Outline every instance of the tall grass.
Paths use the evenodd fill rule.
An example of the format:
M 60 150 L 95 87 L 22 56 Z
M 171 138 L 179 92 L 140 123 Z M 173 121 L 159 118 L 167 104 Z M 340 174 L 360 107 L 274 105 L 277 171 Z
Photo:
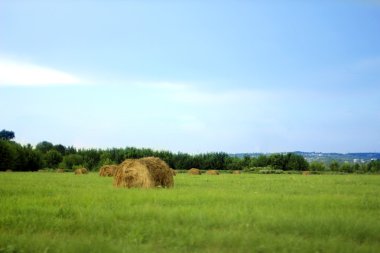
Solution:
M 290 175 L 254 175 L 250 174 L 210 176 L 193 176 L 180 174 L 175 177 L 175 189 L 117 189 L 112 186 L 112 178 L 99 177 L 95 174 L 76 176 L 70 173 L 0 173 L 0 252 L 380 252 L 380 177 L 363 175 L 318 175 L 312 176 Z

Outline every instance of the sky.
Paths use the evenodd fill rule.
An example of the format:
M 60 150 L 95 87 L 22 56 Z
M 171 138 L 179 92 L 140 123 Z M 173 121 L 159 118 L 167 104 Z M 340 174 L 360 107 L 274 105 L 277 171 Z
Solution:
M 44 140 L 54 143 L 81 148 L 141 147 L 178 152 L 200 153 L 205 152 L 284 152 L 299 151 L 332 152 L 380 152 L 380 1 L 303 1 L 299 0 L 281 1 L 248 0 L 226 1 L 181 1 L 165 0 L 119 1 L 115 0 L 73 1 L 0 0 L 0 129 L 15 131 L 16 142 L 35 145 Z

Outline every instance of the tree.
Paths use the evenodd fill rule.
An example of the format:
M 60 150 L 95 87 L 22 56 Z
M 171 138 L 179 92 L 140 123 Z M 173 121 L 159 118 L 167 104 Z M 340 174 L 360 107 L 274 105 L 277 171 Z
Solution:
M 71 154 L 64 157 L 63 160 L 63 161 L 58 165 L 64 169 L 72 170 L 74 166 L 81 165 L 83 165 L 83 158 L 81 155 L 77 154 Z
M 57 151 L 62 155 L 65 155 L 66 151 L 66 147 L 60 144 L 57 144 L 56 146 L 55 144 L 53 148 Z
M 305 158 L 301 155 L 296 154 L 292 153 L 288 153 L 286 156 L 286 164 L 284 169 L 287 170 L 307 170 L 309 167 L 309 165 Z
M 255 167 L 265 167 L 269 165 L 269 161 L 268 157 L 264 155 L 261 155 L 256 158 L 258 159 L 252 160 L 252 166 Z
M 92 170 L 99 166 L 100 158 L 100 153 L 98 150 L 94 149 L 90 149 L 88 150 L 81 150 L 77 153 L 80 154 L 83 158 L 83 164 L 87 169 Z
M 229 157 L 226 161 L 226 169 L 229 170 L 242 170 L 244 168 L 249 167 L 249 163 L 245 163 L 247 162 L 246 160 L 235 157 Z M 246 164 L 248 165 L 245 165 Z
M 26 147 L 25 149 L 24 147 L 25 163 L 24 168 L 21 169 L 24 171 L 26 170 L 31 171 L 37 171 L 37 170 L 42 168 L 43 167 L 43 163 L 42 154 L 40 151 L 36 150 L 34 150 L 30 147 Z
M 52 168 L 56 168 L 60 162 L 61 162 L 63 158 L 61 154 L 61 153 L 54 149 L 50 150 L 44 155 L 45 162 L 47 167 Z
M 0 140 L 0 171 L 11 170 L 12 170 L 15 168 L 16 156 L 16 151 L 13 146 L 9 142 L 4 140 Z
M 42 152 L 42 153 L 46 153 L 50 150 L 53 149 L 53 144 L 49 142 L 45 141 L 41 142 L 36 145 L 36 150 L 38 150 Z
M 380 160 L 373 160 L 369 162 L 368 165 L 368 171 L 373 172 L 380 172 Z
M 275 169 L 282 170 L 287 169 L 285 168 L 286 162 L 286 160 L 282 154 L 273 154 L 269 156 L 270 165 Z
M 331 171 L 338 171 L 340 166 L 338 162 L 334 160 L 334 161 L 331 162 L 329 166 Z
M 9 140 L 7 141 L 14 139 L 15 137 L 15 135 L 13 131 L 8 131 L 4 129 L 1 131 L 0 132 L 0 139 L 3 140 Z
M 309 167 L 311 171 L 323 171 L 327 168 L 325 166 L 322 162 L 314 161 L 312 162 L 311 162 Z
M 352 173 L 353 171 L 353 166 L 347 162 L 345 162 L 345 164 L 344 162 L 340 168 L 341 171 L 348 173 Z

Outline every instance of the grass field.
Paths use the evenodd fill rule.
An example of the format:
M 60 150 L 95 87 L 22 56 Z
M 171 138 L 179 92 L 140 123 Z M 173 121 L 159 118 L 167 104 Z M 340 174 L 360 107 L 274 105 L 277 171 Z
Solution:
M 210 176 L 191 176 L 182 174 L 175 176 L 175 189 L 117 189 L 112 186 L 112 178 L 103 178 L 95 174 L 76 176 L 71 173 L 0 173 L 0 252 L 235 252 L 380 252 L 380 176 L 371 175 L 255 175 L 251 174 Z

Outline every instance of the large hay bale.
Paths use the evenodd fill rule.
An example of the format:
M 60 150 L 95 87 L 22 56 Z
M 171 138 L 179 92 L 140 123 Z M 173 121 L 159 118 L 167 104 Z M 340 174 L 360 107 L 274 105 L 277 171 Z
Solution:
M 169 188 L 173 187 L 174 183 L 173 176 L 173 172 L 165 162 L 158 158 L 154 157 L 145 157 L 147 158 L 135 159 L 128 159 L 119 165 L 115 173 L 114 178 L 114 186 L 119 187 L 125 187 L 130 188 L 134 187 L 139 188 L 151 188 L 160 186 Z
M 109 177 L 114 176 L 114 174 L 118 166 L 116 165 L 105 165 L 101 167 L 99 171 L 99 176 Z
M 239 170 L 234 170 L 233 169 L 232 174 L 241 174 L 241 171 Z
M 192 168 L 188 170 L 188 174 L 193 175 L 201 175 L 201 171 L 199 169 L 195 168 Z
M 85 168 L 77 168 L 79 169 L 75 169 L 74 174 L 75 172 L 75 175 L 87 174 L 88 172 L 89 171 Z
M 208 175 L 219 175 L 219 171 L 215 170 L 209 170 L 205 173 Z
M 59 169 L 56 170 L 57 173 L 64 173 L 64 169 L 59 168 Z

